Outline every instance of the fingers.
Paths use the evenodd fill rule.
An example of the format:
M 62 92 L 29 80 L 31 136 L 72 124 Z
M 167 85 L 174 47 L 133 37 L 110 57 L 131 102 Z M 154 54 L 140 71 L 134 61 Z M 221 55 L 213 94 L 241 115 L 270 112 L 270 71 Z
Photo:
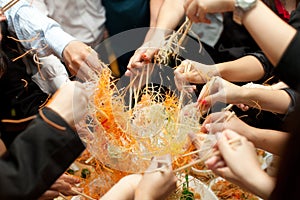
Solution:
M 201 131 L 206 132 L 210 131 L 208 130 L 208 126 L 205 125 L 210 124 L 209 127 L 210 129 L 213 123 L 217 124 L 215 123 L 220 123 L 224 122 L 224 119 L 225 121 L 228 115 L 229 117 L 230 113 L 231 112 L 227 111 L 225 112 L 219 112 L 213 113 L 206 117 L 206 119 L 203 123 L 201 129 Z M 215 129 L 212 130 L 219 130 L 216 126 Z
M 86 63 L 84 62 L 83 61 L 77 72 L 76 73 L 76 78 L 77 76 L 80 80 L 85 81 L 92 80 L 92 79 L 95 74 L 94 70 Z
M 216 168 L 212 170 L 215 174 L 225 179 L 228 179 L 229 180 L 234 176 L 231 170 L 229 169 L 231 168 L 226 167 L 222 167 L 220 168 Z
M 202 22 L 206 23 L 210 23 L 210 20 L 206 18 L 206 11 L 205 13 L 206 8 L 204 4 L 201 2 L 197 1 L 193 0 L 195 1 L 188 0 L 184 5 L 184 6 L 186 13 L 186 14 L 190 20 L 196 23 Z
M 135 74 L 137 73 L 134 71 L 139 71 L 148 64 L 152 62 L 152 59 L 155 52 L 155 50 L 147 48 L 143 47 L 145 48 L 139 48 L 131 58 L 128 65 L 127 66 L 127 70 L 125 73 L 126 76 L 131 76 L 133 72 Z
M 235 132 L 227 129 L 228 130 L 223 131 L 221 135 L 219 140 L 218 141 L 218 147 L 222 155 L 225 160 L 230 159 L 231 156 L 234 150 L 230 145 L 229 142 L 229 140 L 234 139 L 240 138 L 238 139 L 245 141 L 246 139 Z
M 193 82 L 192 79 L 195 79 L 195 75 L 190 72 L 194 69 L 193 68 L 192 61 L 188 60 L 183 60 L 179 66 L 178 66 L 174 72 L 175 78 L 175 82 L 176 86 L 179 91 L 182 91 L 184 86 L 187 85 L 188 82 Z
M 72 185 L 74 185 L 80 183 L 80 179 L 78 177 L 70 175 L 64 174 L 59 178 L 62 180 Z
M 102 71 L 100 70 L 104 67 L 103 65 L 99 59 L 98 54 L 95 50 L 90 47 L 86 47 L 89 49 L 90 53 L 86 58 L 85 63 L 86 61 L 86 63 L 93 71 L 97 72 Z
M 177 68 L 174 72 L 175 76 L 175 84 L 178 90 L 181 91 L 182 91 L 183 87 L 186 83 L 183 73 L 183 71 L 184 69 L 180 67 L 181 68 Z
M 220 164 L 217 164 L 223 159 L 219 156 L 214 156 L 210 158 L 205 161 L 205 166 L 206 164 L 207 168 L 211 169 L 215 169 L 217 167 L 215 166 L 220 166 Z
M 221 132 L 227 128 L 226 123 L 214 123 L 210 124 L 207 124 L 203 126 L 203 130 L 205 130 L 202 132 L 214 134 L 218 132 Z
M 191 0 L 187 0 L 184 5 L 184 6 L 186 13 L 186 14 L 190 20 L 194 22 L 199 22 L 196 20 L 198 20 L 196 16 L 197 12 L 197 6 L 194 5 L 194 2 L 196 1 Z

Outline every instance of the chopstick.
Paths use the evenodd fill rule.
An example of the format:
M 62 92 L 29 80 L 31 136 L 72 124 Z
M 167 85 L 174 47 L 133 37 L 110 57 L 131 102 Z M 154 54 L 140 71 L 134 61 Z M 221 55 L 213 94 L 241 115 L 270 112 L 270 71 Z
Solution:
M 13 0 L 9 1 L 6 5 L 3 6 L 1 10 L 2 10 L 3 13 L 6 11 L 18 2 L 20 0 Z
M 201 158 L 185 165 L 181 167 L 174 170 L 172 171 L 175 173 L 176 173 L 183 170 L 188 168 L 196 164 L 203 162 L 209 158 L 213 157 L 214 156 L 220 155 L 220 151 L 218 150 L 214 151 L 210 151 L 205 155 Z M 229 143 L 232 148 L 240 145 L 241 143 L 240 139 L 238 138 L 230 140 L 229 139 Z
M 68 198 L 64 195 L 61 193 L 59 193 L 59 196 L 65 200 L 68 200 Z
M 72 191 L 79 195 L 80 195 L 90 200 L 95 200 L 95 199 L 87 195 L 76 190 L 72 188 Z

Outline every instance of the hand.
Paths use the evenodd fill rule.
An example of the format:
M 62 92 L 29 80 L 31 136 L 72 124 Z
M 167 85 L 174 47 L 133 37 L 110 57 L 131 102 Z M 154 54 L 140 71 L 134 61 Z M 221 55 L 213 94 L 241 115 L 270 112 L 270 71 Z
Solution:
M 237 117 L 235 114 L 231 114 L 231 112 L 227 111 L 225 112 L 221 112 L 213 113 L 206 117 L 206 118 L 201 127 L 201 132 L 214 134 L 218 132 L 221 132 L 227 129 L 230 129 L 244 136 L 249 139 L 252 138 L 252 134 L 254 130 L 253 131 L 254 128 L 250 126 Z
M 194 61 L 189 60 L 185 60 L 181 62 L 181 63 L 174 72 L 175 76 L 175 82 L 177 87 L 180 91 L 182 90 L 182 86 L 186 84 L 186 82 L 197 84 L 201 84 L 205 83 L 213 76 L 217 74 L 217 71 L 215 67 L 211 65 L 207 65 L 199 63 Z
M 56 180 L 56 182 L 38 199 L 41 200 L 48 200 L 53 199 L 59 196 L 60 194 L 60 193 L 66 196 L 73 196 L 78 194 L 71 190 L 74 190 L 81 191 L 82 189 L 76 187 L 76 184 L 80 183 L 80 179 L 74 176 L 70 175 L 63 174 L 60 178 Z
M 219 77 L 213 77 L 202 89 L 198 98 L 198 102 L 202 109 L 207 109 L 211 106 L 215 104 L 217 102 L 222 102 L 232 104 L 236 104 L 243 103 L 243 99 L 245 88 L 243 88 L 227 81 Z
M 98 54 L 93 49 L 82 42 L 78 41 L 71 41 L 65 48 L 63 52 L 63 59 L 71 73 L 79 78 L 83 80 L 89 80 L 94 76 L 95 72 L 99 72 L 101 70 L 102 66 L 101 62 L 99 61 Z
M 141 71 L 142 68 L 153 61 L 154 56 L 163 44 L 165 39 L 165 34 L 162 30 L 154 28 L 153 33 L 152 35 L 151 33 L 151 38 L 135 51 L 134 55 L 131 58 L 127 67 L 127 71 L 125 73 L 126 76 L 132 76 L 133 74 L 137 74 L 137 71 Z
M 258 175 L 263 172 L 260 167 L 260 164 L 253 144 L 244 137 L 230 130 L 226 130 L 222 132 L 220 137 L 217 143 L 217 147 L 221 154 L 221 156 L 214 156 L 209 159 L 205 162 L 208 168 L 218 175 L 240 186 L 245 187 L 245 184 Z M 234 147 L 230 147 L 229 140 L 236 139 L 240 140 L 240 145 Z
M 151 171 L 144 174 L 142 179 L 138 185 L 136 190 L 135 191 L 135 198 L 133 199 L 140 200 L 138 199 L 151 200 L 155 200 L 166 199 L 176 188 L 177 179 L 174 173 L 173 172 L 170 161 L 165 163 L 159 163 L 161 162 L 154 159 L 151 164 L 148 170 L 149 171 Z
M 235 5 L 234 7 L 235 1 L 233 0 L 186 0 L 184 6 L 186 14 L 190 20 L 197 23 L 202 22 L 207 23 L 211 23 L 209 22 L 211 21 L 206 18 L 206 14 L 211 13 L 227 12 L 232 11 L 235 9 Z
M 89 96 L 88 92 L 82 83 L 74 81 L 71 81 L 64 84 L 53 96 L 46 106 L 50 108 L 59 114 L 71 127 L 72 127 L 76 126 L 74 124 L 79 122 L 83 117 L 86 114 L 87 110 L 88 98 Z
M 140 47 L 140 48 L 136 50 L 134 54 L 131 58 L 127 67 L 127 71 L 125 73 L 126 76 L 131 76 L 134 74 L 135 74 L 148 64 L 152 62 L 154 54 L 155 54 L 158 49 L 157 49 L 150 47 L 149 48 L 145 47 Z

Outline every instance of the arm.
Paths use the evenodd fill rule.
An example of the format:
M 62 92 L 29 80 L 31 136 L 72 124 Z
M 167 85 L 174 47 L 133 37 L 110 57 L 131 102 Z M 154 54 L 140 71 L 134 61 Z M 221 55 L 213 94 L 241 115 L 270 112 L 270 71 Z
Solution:
M 264 129 L 257 128 L 250 126 L 244 122 L 235 115 L 226 120 L 230 113 L 226 112 L 227 113 L 221 112 L 213 113 L 208 116 L 202 125 L 201 131 L 207 133 L 205 132 L 215 133 L 223 131 L 229 129 L 234 131 L 245 137 L 253 143 L 255 147 L 263 149 L 277 155 L 282 155 L 286 143 L 289 137 L 289 133 L 279 131 Z
M 248 55 L 250 56 L 245 56 L 233 61 L 219 63 L 215 65 L 217 69 L 219 76 L 231 82 L 241 82 L 256 81 L 261 79 L 264 75 L 264 70 L 259 60 L 253 56 Z
M 63 31 L 60 27 L 58 23 L 42 14 L 35 8 L 31 6 L 25 1 L 21 0 L 9 9 L 5 14 L 7 18 L 8 25 L 9 31 L 15 34 L 19 40 L 25 40 L 25 42 L 21 42 L 26 49 L 39 49 L 39 55 L 48 55 L 53 52 L 62 59 L 62 53 L 67 44 L 76 39 L 71 36 Z M 0 0 L 0 4 L 3 5 L 9 1 L 7 0 Z M 45 48 L 46 45 L 49 45 L 49 47 Z M 32 39 L 37 37 L 37 39 Z
M 273 190 L 275 186 L 275 179 L 269 176 L 261 169 L 256 153 L 255 149 L 252 143 L 245 138 L 232 131 L 226 130 L 222 132 L 222 133 L 217 145 L 218 151 L 219 149 L 221 155 L 212 157 L 205 162 L 208 167 L 213 170 L 213 172 L 236 184 L 261 197 L 265 199 L 269 197 Z M 241 143 L 233 149 L 228 142 L 233 139 L 237 140 Z
M 98 61 L 98 54 L 84 43 L 75 40 L 75 38 L 63 31 L 58 23 L 42 14 L 35 8 L 31 6 L 26 2 L 21 0 L 5 12 L 7 19 L 9 31 L 16 35 L 18 40 L 22 40 L 22 45 L 28 50 L 30 50 L 42 57 L 53 53 L 62 59 L 63 59 L 72 74 L 76 74 L 80 78 L 84 79 L 89 79 L 93 72 L 101 69 L 101 65 Z M 4 5 L 9 0 L 0 0 L 0 5 Z
M 242 20 L 243 25 L 244 25 L 257 43 L 264 52 L 274 66 L 277 65 L 280 59 L 287 48 L 296 34 L 296 30 L 282 20 L 260 0 L 258 0 L 256 6 L 251 9 L 244 14 Z M 227 12 L 235 10 L 235 0 L 220 0 L 216 1 L 202 0 L 198 1 L 194 0 L 190 0 L 185 2 L 185 8 L 187 16 L 194 22 L 206 22 L 209 20 L 204 16 L 208 13 Z
M 62 87 L 53 97 L 53 98 L 40 113 L 34 121 L 16 138 L 7 151 L 0 159 L 0 166 L 2 171 L 0 174 L 0 183 L 3 187 L 0 188 L 0 199 L 36 199 L 41 196 L 81 153 L 85 148 L 77 134 L 73 129 L 75 122 L 81 120 L 85 113 L 88 96 L 82 84 L 73 82 L 69 82 Z
M 151 28 L 146 35 L 144 44 L 138 49 L 132 57 L 127 67 L 126 75 L 129 76 L 133 73 L 130 72 L 136 68 L 141 68 L 145 65 L 146 61 L 151 60 L 154 54 L 161 45 L 162 41 L 164 41 L 165 36 L 171 31 L 175 29 L 184 15 L 184 10 L 183 6 L 184 0 L 165 0 L 161 6 L 157 18 L 156 22 L 155 27 Z M 147 55 L 146 60 L 142 55 Z
M 146 42 L 152 39 L 151 36 L 163 36 L 159 33 L 163 32 L 164 36 L 169 33 L 170 33 L 170 31 L 175 29 L 176 27 L 180 22 L 184 16 L 183 0 L 164 0 L 163 2 L 159 1 L 160 5 L 159 9 L 158 7 L 159 6 L 154 4 L 158 4 L 153 0 L 150 1 L 151 5 L 151 20 L 150 27 L 155 27 L 154 29 L 150 29 L 151 34 L 148 33 L 146 39 L 145 37 L 145 42 Z M 164 38 L 158 38 L 161 40 Z
M 140 199 L 147 200 L 155 200 L 166 199 L 170 194 L 170 193 L 176 189 L 176 185 L 177 179 L 172 169 L 170 161 L 164 162 L 158 161 L 154 158 L 146 172 L 142 175 L 138 174 L 134 174 L 126 176 L 123 178 L 108 191 L 101 199 L 102 200 L 118 199 L 123 200 L 131 200 L 135 199 L 140 200 Z M 163 157 L 158 159 L 164 160 Z
M 83 151 L 84 147 L 79 138 L 76 134 L 60 116 L 48 109 L 43 109 L 43 112 L 46 117 L 53 122 L 67 128 L 65 131 L 58 130 L 48 124 L 39 116 L 30 124 L 28 128 L 17 137 L 10 147 L 5 155 L 0 159 L 0 164 L 2 172 L 0 174 L 0 184 L 2 185 L 0 195 L 0 199 L 36 199 L 43 194 L 80 154 Z
M 179 83 L 180 82 L 186 82 L 198 84 L 204 84 L 208 80 L 214 76 L 219 76 L 226 80 L 233 82 L 242 82 L 255 81 L 260 79 L 264 76 L 265 72 L 263 67 L 260 61 L 256 57 L 248 55 L 250 56 L 245 56 L 236 60 L 227 62 L 220 63 L 213 65 L 208 65 L 189 60 L 185 60 L 178 66 L 174 72 L 175 76 L 175 80 Z M 186 72 L 185 69 L 189 66 L 190 71 Z M 181 89 L 181 85 L 177 85 L 179 90 Z
M 288 110 L 289 106 L 291 102 L 291 98 L 287 92 L 283 90 L 276 90 L 261 88 L 253 88 L 241 87 L 227 81 L 219 77 L 215 77 L 203 87 L 198 98 L 198 102 L 207 108 L 213 105 L 217 102 L 222 102 L 232 104 L 245 104 L 249 106 L 264 110 L 278 113 L 282 114 L 286 114 Z

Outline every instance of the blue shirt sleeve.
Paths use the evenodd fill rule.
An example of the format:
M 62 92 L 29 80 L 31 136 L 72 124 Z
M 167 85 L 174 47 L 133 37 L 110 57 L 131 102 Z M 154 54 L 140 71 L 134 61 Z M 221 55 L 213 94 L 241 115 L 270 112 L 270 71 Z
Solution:
M 33 49 L 34 52 L 38 52 L 39 56 L 44 56 L 49 55 L 53 53 L 62 59 L 62 53 L 67 44 L 75 39 L 75 38 L 63 31 L 58 23 L 41 13 L 36 9 L 31 6 L 25 1 L 21 0 L 9 9 L 5 14 L 8 24 L 8 30 L 17 37 L 17 39 L 21 41 L 26 50 Z M 0 0 L 0 5 L 3 6 L 10 0 Z

